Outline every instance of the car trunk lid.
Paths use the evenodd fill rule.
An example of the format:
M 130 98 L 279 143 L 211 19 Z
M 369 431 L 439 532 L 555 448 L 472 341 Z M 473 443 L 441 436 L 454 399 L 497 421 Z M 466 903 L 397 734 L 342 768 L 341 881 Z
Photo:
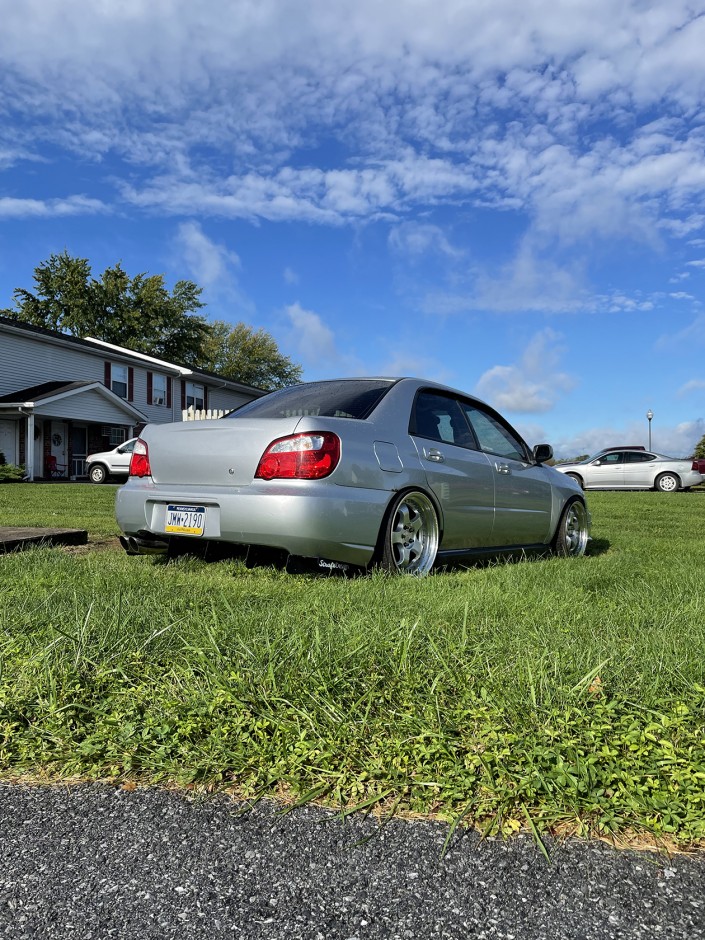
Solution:
M 249 420 L 245 417 L 183 422 L 167 425 L 149 425 L 140 436 L 147 442 L 152 478 L 156 484 L 192 485 L 196 486 L 249 485 L 253 480 L 259 461 L 267 447 L 278 438 L 294 433 L 301 418 L 296 416 L 286 418 Z

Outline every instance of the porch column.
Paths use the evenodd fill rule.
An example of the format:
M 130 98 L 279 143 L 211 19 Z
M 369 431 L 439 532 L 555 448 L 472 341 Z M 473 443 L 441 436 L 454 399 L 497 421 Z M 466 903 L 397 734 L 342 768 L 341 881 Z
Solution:
M 34 440 L 35 420 L 34 411 L 27 413 L 27 425 L 25 447 L 25 468 L 27 477 L 30 482 L 34 480 L 35 471 L 34 464 L 35 443 Z

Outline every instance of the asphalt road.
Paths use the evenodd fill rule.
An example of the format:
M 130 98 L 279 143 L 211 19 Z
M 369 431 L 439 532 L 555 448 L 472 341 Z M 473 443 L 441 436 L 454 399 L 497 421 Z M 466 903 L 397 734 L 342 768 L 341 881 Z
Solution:
M 381 828 L 371 819 L 335 817 L 310 807 L 279 815 L 275 806 L 259 804 L 254 810 L 237 816 L 235 805 L 221 798 L 198 803 L 157 789 L 127 792 L 106 786 L 30 787 L 0 785 L 0 938 L 52 938 L 133 938 L 139 940 L 246 938 L 253 940 L 365 940 L 369 938 L 505 938 L 509 940 L 601 940 L 605 938 L 677 938 L 683 940 L 705 939 L 705 858 L 618 852 L 598 842 L 550 844 L 550 865 L 529 837 L 481 842 L 472 834 L 459 835 L 444 858 L 440 855 L 448 829 L 441 824 L 395 820 Z

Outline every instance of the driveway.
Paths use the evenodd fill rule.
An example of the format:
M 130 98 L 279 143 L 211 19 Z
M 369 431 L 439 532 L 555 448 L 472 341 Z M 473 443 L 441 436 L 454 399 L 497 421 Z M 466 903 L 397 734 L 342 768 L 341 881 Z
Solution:
M 352 817 L 345 821 L 310 806 L 281 816 L 274 805 L 261 803 L 254 810 L 238 816 L 234 804 L 222 798 L 192 803 L 175 794 L 156 790 L 122 791 L 109 786 L 29 787 L 0 785 L 0 938 L 90 939 L 115 937 L 142 940 L 245 938 L 252 940 L 362 940 L 366 938 L 505 938 L 509 940 L 597 940 L 613 938 L 698 940 L 705 937 L 705 858 L 618 852 L 602 844 L 573 841 L 550 845 L 550 866 L 529 837 L 481 842 L 472 834 L 457 837 L 445 857 L 440 857 L 448 827 L 430 822 L 392 821 L 381 829 L 375 820 Z

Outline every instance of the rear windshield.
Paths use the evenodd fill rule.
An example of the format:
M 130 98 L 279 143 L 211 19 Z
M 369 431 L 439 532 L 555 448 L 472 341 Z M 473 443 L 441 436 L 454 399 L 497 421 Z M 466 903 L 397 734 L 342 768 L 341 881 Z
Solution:
M 278 418 L 302 416 L 340 417 L 358 419 L 366 419 L 394 383 L 387 380 L 355 379 L 351 380 L 325 381 L 295 386 L 276 391 L 249 403 L 233 412 L 224 419 L 246 417 Z

